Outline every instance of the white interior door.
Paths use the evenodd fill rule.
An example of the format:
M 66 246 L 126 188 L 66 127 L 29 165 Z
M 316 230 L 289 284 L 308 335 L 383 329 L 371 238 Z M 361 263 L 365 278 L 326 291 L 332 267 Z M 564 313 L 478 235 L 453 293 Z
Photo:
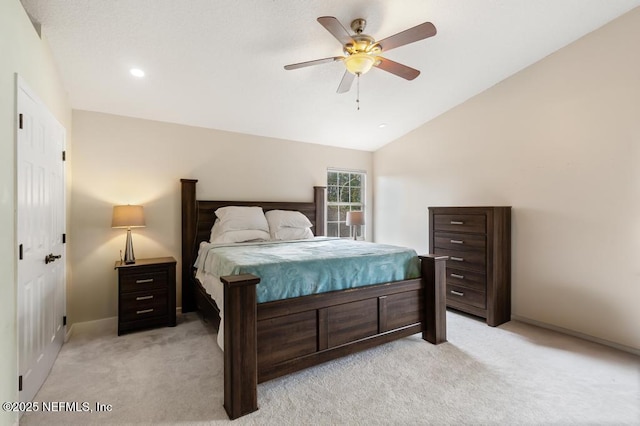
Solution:
M 17 142 L 17 184 L 18 302 L 19 373 L 21 382 L 20 401 L 31 401 L 47 377 L 64 340 L 65 290 L 65 249 L 63 238 L 65 231 L 65 191 L 63 154 L 65 142 L 65 130 L 18 76 L 17 81 L 17 115 L 18 119 Z

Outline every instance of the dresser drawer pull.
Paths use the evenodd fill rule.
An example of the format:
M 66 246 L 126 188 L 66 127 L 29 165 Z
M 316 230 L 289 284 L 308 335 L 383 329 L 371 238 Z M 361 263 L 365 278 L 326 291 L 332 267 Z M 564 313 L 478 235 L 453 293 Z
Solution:
M 450 223 L 452 225 L 464 225 L 464 222 L 462 221 L 457 221 L 451 220 Z
M 151 283 L 155 280 L 152 278 L 148 279 L 144 279 L 136 280 L 136 284 L 147 283 Z
M 155 310 L 152 308 L 150 309 L 143 310 L 137 311 L 136 310 L 136 314 L 143 314 L 152 312 Z
M 463 275 L 455 274 L 451 273 L 450 276 L 454 278 L 460 279 L 464 279 L 464 276 Z
M 464 293 L 463 292 L 459 292 L 454 290 L 451 290 L 450 293 L 457 296 L 464 296 Z
M 149 296 L 144 296 L 136 297 L 137 302 L 138 301 L 145 300 L 149 300 L 154 298 L 154 296 L 152 295 L 147 295 Z
M 464 258 L 457 257 L 451 256 L 450 259 L 451 260 L 453 261 L 464 262 Z
M 464 241 L 462 240 L 450 240 L 450 243 L 455 244 L 464 244 Z

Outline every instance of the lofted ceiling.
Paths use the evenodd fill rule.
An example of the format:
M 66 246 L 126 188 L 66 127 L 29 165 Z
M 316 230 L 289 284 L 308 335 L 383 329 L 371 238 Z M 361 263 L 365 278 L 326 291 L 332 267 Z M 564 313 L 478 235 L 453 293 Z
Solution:
M 640 0 L 319 0 L 308 1 L 288 0 L 20 0 L 33 20 L 41 24 L 61 74 L 73 108 L 284 139 L 373 151 L 407 133 L 529 65 L 640 5 Z M 356 109 L 356 83 L 347 94 L 335 93 L 345 69 L 341 61 L 286 71 L 284 65 L 343 54 L 341 45 L 316 19 L 321 16 L 335 16 L 347 30 L 353 18 L 367 19 L 366 33 L 379 40 L 429 20 L 437 27 L 438 35 L 387 52 L 384 56 L 422 71 L 412 82 L 375 68 L 360 78 L 360 111 Z M 134 78 L 128 71 L 133 67 L 145 70 L 145 78 Z

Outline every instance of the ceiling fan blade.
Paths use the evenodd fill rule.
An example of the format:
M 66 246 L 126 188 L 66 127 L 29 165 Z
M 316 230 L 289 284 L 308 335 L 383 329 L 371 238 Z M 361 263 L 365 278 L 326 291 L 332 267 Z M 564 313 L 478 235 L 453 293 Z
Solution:
M 345 72 L 337 90 L 337 93 L 345 93 L 349 91 L 352 85 L 355 75 L 349 72 L 350 71 L 345 71 Z
M 384 52 L 394 48 L 418 41 L 436 35 L 437 31 L 434 25 L 428 21 L 424 23 L 401 32 L 381 40 L 377 42 Z
M 382 57 L 378 57 L 379 62 L 375 64 L 376 67 L 393 74 L 403 78 L 407 80 L 412 80 L 416 78 L 420 73 L 420 71 L 402 64 L 398 63 Z
M 343 59 L 343 57 L 337 56 L 338 57 L 333 57 L 320 59 L 309 61 L 293 64 L 287 65 L 283 67 L 287 70 L 291 70 L 320 64 L 332 62 Z
M 325 16 L 317 18 L 318 22 L 322 25 L 343 45 L 345 45 L 349 43 L 354 44 L 354 42 L 351 36 L 348 32 L 340 23 L 335 17 L 328 16 Z

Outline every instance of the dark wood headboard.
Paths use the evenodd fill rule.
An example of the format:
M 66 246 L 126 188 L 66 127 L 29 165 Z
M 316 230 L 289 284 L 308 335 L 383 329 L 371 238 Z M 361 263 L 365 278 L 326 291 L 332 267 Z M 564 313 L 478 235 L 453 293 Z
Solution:
M 314 202 L 272 202 L 250 201 L 209 201 L 196 199 L 196 186 L 197 180 L 189 179 L 181 179 L 182 231 L 182 312 L 188 312 L 196 309 L 195 289 L 193 267 L 201 241 L 209 241 L 211 229 L 216 218 L 214 213 L 217 208 L 228 206 L 261 206 L 265 212 L 271 210 L 294 210 L 299 211 L 309 218 L 313 226 L 312 230 L 316 236 L 325 236 L 326 187 L 314 186 Z

